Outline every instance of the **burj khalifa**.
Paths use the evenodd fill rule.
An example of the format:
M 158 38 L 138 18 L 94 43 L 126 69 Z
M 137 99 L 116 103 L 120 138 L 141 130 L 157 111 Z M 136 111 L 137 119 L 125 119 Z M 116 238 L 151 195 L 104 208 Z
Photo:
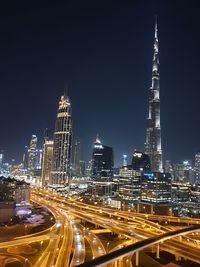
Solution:
M 162 160 L 161 137 L 160 114 L 160 80 L 159 65 L 160 67 L 159 58 L 159 44 L 158 39 L 157 20 L 155 24 L 154 48 L 153 55 L 152 78 L 152 82 L 151 86 L 149 90 L 149 112 L 147 120 L 146 140 L 145 145 L 145 153 L 149 156 L 151 164 L 151 170 L 154 172 L 162 172 L 163 168 L 162 164 Z

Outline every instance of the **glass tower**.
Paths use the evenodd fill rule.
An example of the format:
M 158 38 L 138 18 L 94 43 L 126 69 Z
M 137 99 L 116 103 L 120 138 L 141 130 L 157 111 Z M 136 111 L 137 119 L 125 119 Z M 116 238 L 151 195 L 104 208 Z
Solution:
M 113 175 L 113 149 L 110 147 L 103 145 L 102 144 L 98 136 L 97 136 L 96 140 L 94 144 L 93 154 L 92 159 L 92 174 L 93 178 L 99 178 L 108 177 L 112 177 Z

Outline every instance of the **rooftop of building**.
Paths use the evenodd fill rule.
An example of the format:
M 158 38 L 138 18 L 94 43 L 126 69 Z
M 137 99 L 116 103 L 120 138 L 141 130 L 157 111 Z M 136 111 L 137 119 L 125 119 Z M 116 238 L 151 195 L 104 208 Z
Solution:
M 3 181 L 1 182 L 13 183 L 17 185 L 26 185 L 24 184 L 29 185 L 29 184 L 24 181 L 18 180 L 14 178 L 10 177 L 0 176 L 0 182 Z

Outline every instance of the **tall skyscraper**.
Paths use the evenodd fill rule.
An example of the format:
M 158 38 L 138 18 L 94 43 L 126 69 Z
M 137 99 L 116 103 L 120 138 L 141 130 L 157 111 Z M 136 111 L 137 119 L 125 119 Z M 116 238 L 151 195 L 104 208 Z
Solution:
M 102 144 L 98 136 L 97 136 L 96 140 L 94 144 L 93 154 L 92 161 L 92 176 L 95 178 L 112 177 L 113 175 L 113 149 L 110 147 L 103 145 Z
M 127 165 L 127 155 L 124 154 L 123 157 L 123 167 L 126 167 Z
M 26 169 L 28 169 L 29 161 L 29 150 L 28 146 L 25 146 L 25 148 L 23 156 L 23 165 L 24 169 L 28 170 Z
M 68 97 L 64 95 L 60 99 L 57 113 L 57 117 L 55 127 L 54 137 L 53 154 L 52 164 L 51 179 L 50 184 L 55 186 L 62 185 L 68 185 L 69 181 L 70 167 L 71 147 L 72 133 L 71 108 L 71 105 Z
M 4 151 L 2 149 L 0 152 L 0 168 L 4 167 L 3 166 L 4 158 Z
M 50 178 L 52 164 L 53 148 L 53 141 L 49 140 L 45 140 L 45 142 L 43 146 L 43 150 L 42 165 L 42 174 L 41 185 L 43 186 L 47 186 L 49 182 Z
M 34 172 L 34 171 L 36 168 L 36 163 L 37 147 L 37 139 L 36 135 L 32 135 L 31 141 L 30 142 L 30 146 L 28 152 L 28 167 L 29 171 Z
M 198 151 L 195 155 L 195 169 L 194 167 L 195 171 L 195 182 L 196 184 L 200 184 L 200 151 Z
M 81 144 L 79 140 L 76 140 L 74 145 L 73 156 L 73 171 L 74 175 L 75 175 L 79 176 L 81 172 L 80 169 L 80 158 L 81 148 Z
M 147 120 L 147 127 L 145 147 L 145 153 L 149 156 L 151 164 L 151 167 L 152 171 L 157 172 L 162 172 L 163 168 L 162 163 L 161 137 L 160 116 L 160 95 L 159 97 L 160 89 L 160 85 L 159 62 L 159 47 L 157 29 L 157 21 L 155 24 L 154 51 L 153 56 L 152 79 L 152 84 L 149 91 L 149 114 Z
M 42 168 L 42 153 L 43 153 L 42 149 L 37 149 L 36 152 L 36 169 L 38 170 Z

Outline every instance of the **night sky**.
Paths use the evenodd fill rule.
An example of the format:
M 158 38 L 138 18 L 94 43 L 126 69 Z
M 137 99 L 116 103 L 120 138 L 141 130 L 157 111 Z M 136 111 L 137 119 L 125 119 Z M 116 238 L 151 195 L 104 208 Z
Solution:
M 53 133 L 54 128 L 58 101 L 67 83 L 73 111 L 73 132 L 74 138 L 80 138 L 82 145 L 82 159 L 89 160 L 91 156 L 93 142 L 97 132 L 105 145 L 113 146 L 114 150 L 115 164 L 119 165 L 123 153 L 130 155 L 135 147 L 143 151 L 146 129 L 146 120 L 148 108 L 148 92 L 151 82 L 151 77 L 154 25 L 154 15 L 158 15 L 158 30 L 160 49 L 162 146 L 164 159 L 170 159 L 176 162 L 193 157 L 196 150 L 200 149 L 200 14 L 199 1 L 178 1 L 108 0 L 95 1 L 71 0 L 73 1 L 13 1 L 9 1 L 0 8 L 0 88 L 1 96 L 0 111 L 1 117 L 0 148 L 5 150 L 7 160 L 14 158 L 21 162 L 24 146 L 28 145 L 32 134 L 37 134 L 41 145 L 44 130 L 47 126 Z

